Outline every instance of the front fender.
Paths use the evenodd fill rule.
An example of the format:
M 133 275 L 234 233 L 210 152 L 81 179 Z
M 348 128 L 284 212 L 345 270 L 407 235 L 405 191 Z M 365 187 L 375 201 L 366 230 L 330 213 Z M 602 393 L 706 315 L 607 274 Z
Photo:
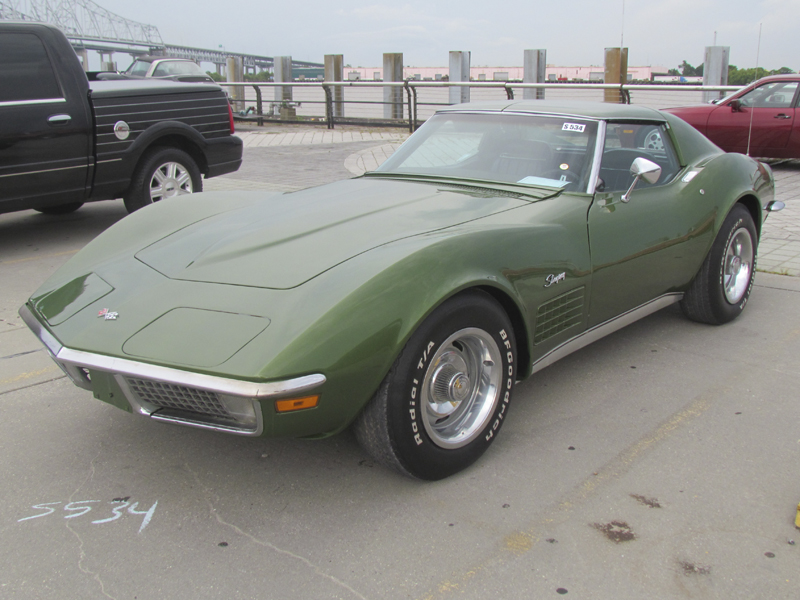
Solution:
M 320 372 L 328 378 L 314 419 L 334 427 L 325 431 L 332 434 L 348 425 L 366 405 L 416 329 L 440 305 L 465 289 L 480 288 L 500 299 L 515 326 L 520 351 L 520 378 L 527 376 L 534 351 L 531 333 L 539 305 L 571 289 L 587 288 L 591 270 L 586 235 L 585 210 L 572 231 L 560 223 L 532 225 L 486 224 L 460 227 L 394 242 L 356 257 L 303 285 L 291 312 L 291 324 L 285 322 L 287 315 L 269 314 L 273 325 L 262 335 L 264 339 L 292 340 L 272 356 L 258 376 L 269 381 L 301 373 Z M 572 330 L 536 347 L 536 353 L 543 353 L 576 330 Z M 548 275 L 566 273 L 565 282 L 553 287 L 545 287 Z M 305 319 L 308 325 L 300 331 L 288 330 Z M 527 216 L 542 215 L 532 204 Z M 513 211 L 520 221 L 526 220 L 522 211 Z M 585 308 L 577 325 L 585 322 Z

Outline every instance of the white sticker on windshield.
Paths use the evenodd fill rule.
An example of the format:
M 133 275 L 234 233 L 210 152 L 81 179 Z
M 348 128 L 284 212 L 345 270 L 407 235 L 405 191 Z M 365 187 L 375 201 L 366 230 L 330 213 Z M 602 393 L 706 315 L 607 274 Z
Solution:
M 533 176 L 527 176 L 516 183 L 553 187 L 564 187 L 569 183 L 563 175 L 561 179 L 556 180 L 556 179 L 545 178 Z
M 585 129 L 585 124 L 564 123 L 562 127 L 562 131 L 569 131 L 582 133 Z

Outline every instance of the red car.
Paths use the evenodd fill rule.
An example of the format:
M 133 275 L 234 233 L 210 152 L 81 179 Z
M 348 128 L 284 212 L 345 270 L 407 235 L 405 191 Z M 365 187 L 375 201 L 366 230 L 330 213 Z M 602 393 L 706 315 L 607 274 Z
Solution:
M 768 76 L 757 81 L 714 104 L 697 105 L 664 109 L 688 122 L 726 152 L 737 152 L 753 156 L 777 158 L 800 158 L 800 122 L 797 111 L 800 82 L 800 74 Z

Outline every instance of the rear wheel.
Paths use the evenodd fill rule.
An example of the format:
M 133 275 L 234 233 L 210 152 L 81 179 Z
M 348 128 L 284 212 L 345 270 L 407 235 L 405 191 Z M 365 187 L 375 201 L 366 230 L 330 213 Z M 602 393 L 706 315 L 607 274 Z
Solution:
M 665 148 L 660 127 L 645 128 L 647 127 L 641 127 L 636 137 L 636 144 L 637 148 L 643 148 L 649 151 L 663 152 Z
M 184 151 L 174 148 L 154 148 L 144 155 L 132 179 L 130 191 L 124 198 L 126 209 L 131 213 L 147 205 L 175 196 L 194 193 L 202 191 L 202 179 L 200 170 L 194 160 Z
M 411 337 L 374 396 L 354 425 L 356 436 L 364 449 L 377 461 L 404 474 L 426 480 L 438 480 L 462 470 L 477 460 L 494 440 L 507 413 L 516 374 L 514 337 L 508 317 L 496 301 L 483 292 L 473 291 L 456 296 L 435 310 Z
M 695 321 L 712 324 L 722 324 L 732 321 L 742 312 L 751 292 L 754 279 L 758 238 L 753 220 L 748 210 L 742 204 L 736 204 L 727 216 L 708 255 L 695 279 L 681 302 L 681 307 L 685 315 Z

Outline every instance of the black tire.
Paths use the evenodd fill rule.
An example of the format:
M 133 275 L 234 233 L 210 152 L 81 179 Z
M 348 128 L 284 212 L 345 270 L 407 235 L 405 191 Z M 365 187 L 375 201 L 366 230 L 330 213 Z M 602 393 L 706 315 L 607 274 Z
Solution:
M 131 213 L 152 203 L 177 195 L 202 192 L 202 180 L 201 173 L 194 159 L 185 152 L 175 148 L 165 148 L 153 148 L 144 154 L 133 176 L 130 189 L 124 198 L 125 208 Z
M 362 447 L 375 461 L 406 475 L 427 480 L 442 479 L 466 468 L 478 459 L 494 440 L 508 412 L 517 369 L 515 341 L 510 321 L 501 306 L 488 294 L 478 291 L 468 291 L 450 299 L 432 313 L 412 336 L 386 376 L 378 391 L 354 424 L 355 434 Z
M 742 312 L 747 302 L 753 286 L 756 265 L 758 237 L 751 214 L 742 204 L 736 204 L 727 216 L 701 268 L 681 302 L 681 307 L 685 315 L 692 320 L 699 322 L 718 325 L 732 321 Z
M 49 215 L 62 215 L 74 212 L 83 206 L 84 202 L 73 202 L 75 203 L 64 204 L 60 205 L 36 208 L 38 212 Z

